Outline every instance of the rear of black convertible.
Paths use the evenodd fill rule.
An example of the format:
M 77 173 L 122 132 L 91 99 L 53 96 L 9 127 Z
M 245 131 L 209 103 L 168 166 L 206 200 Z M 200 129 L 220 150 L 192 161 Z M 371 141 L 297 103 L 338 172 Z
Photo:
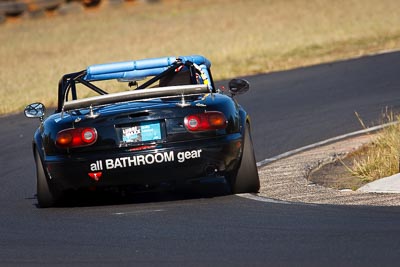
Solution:
M 206 96 L 198 96 L 199 100 L 192 101 L 186 100 L 191 105 L 184 108 L 177 106 L 181 101 L 154 99 L 154 100 L 116 104 L 94 109 L 95 118 L 88 117 L 89 109 L 72 112 L 62 120 L 59 114 L 49 117 L 42 128 L 43 132 L 38 134 L 37 139 L 42 139 L 45 155 L 44 162 L 47 168 L 50 182 L 60 190 L 77 189 L 81 187 L 131 185 L 140 190 L 169 188 L 188 184 L 218 182 L 225 182 L 225 178 L 237 169 L 241 157 L 242 137 L 241 127 L 245 113 L 227 96 L 214 94 Z
M 250 133 L 249 118 L 245 111 L 233 98 L 213 89 L 208 60 L 200 56 L 192 56 L 173 60 L 166 58 L 136 61 L 134 67 L 119 63 L 115 65 L 103 65 L 77 73 L 64 76 L 59 85 L 59 105 L 55 113 L 43 120 L 43 113 L 41 125 L 34 135 L 33 149 L 37 167 L 37 180 L 38 202 L 41 207 L 54 206 L 65 191 L 86 188 L 94 189 L 127 188 L 134 192 L 183 189 L 203 185 L 211 186 L 216 184 L 223 185 L 234 193 L 255 192 L 260 188 Z M 156 77 L 140 86 L 136 84 L 136 90 L 120 93 L 108 93 L 89 82 L 96 75 L 117 76 L 132 81 L 132 75 L 149 73 L 149 63 L 158 68 Z M 156 81 L 161 81 L 166 75 L 175 76 L 183 70 L 189 73 L 189 80 L 182 84 L 158 84 L 156 88 L 146 88 Z M 83 84 L 101 95 L 78 100 L 75 83 Z M 25 111 L 28 117 L 34 117 L 35 104 L 31 104 Z M 230 92 L 236 92 L 241 83 L 237 81 Z M 68 101 L 68 95 L 72 95 L 72 100 Z M 97 80 L 106 78 L 97 76 Z M 116 68 L 120 72 L 115 74 Z M 160 71 L 161 64 L 164 68 Z

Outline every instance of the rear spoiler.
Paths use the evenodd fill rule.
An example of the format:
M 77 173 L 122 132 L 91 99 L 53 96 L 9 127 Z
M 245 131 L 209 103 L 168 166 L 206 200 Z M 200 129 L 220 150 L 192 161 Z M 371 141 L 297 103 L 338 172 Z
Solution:
M 177 96 L 189 95 L 198 94 L 209 93 L 210 91 L 207 85 L 201 84 L 196 85 L 187 85 L 164 87 L 152 88 L 140 90 L 129 91 L 109 94 L 92 97 L 65 102 L 62 109 L 64 112 L 66 111 L 83 108 L 113 103 L 131 101 L 135 100 L 156 98 L 160 97 Z

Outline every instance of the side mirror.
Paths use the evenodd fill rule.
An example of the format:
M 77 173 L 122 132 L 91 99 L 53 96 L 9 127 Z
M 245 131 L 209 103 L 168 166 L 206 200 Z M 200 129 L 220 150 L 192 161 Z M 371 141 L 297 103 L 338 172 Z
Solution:
M 42 120 L 45 114 L 46 109 L 45 108 L 44 104 L 40 103 L 33 103 L 25 107 L 24 112 L 25 116 L 29 118 L 39 118 Z
M 250 87 L 250 85 L 248 81 L 243 79 L 232 79 L 229 83 L 229 91 L 232 95 L 233 96 L 237 95 L 242 94 L 248 91 Z

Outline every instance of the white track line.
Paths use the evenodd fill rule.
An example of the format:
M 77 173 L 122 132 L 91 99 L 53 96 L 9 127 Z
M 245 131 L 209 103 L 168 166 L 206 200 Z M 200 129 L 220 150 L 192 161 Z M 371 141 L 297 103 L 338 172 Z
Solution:
M 272 158 L 268 158 L 261 161 L 257 162 L 257 167 L 261 167 L 267 164 L 278 160 L 304 151 L 310 149 L 318 147 L 330 143 L 359 135 L 368 133 L 373 132 L 398 123 L 399 122 L 393 122 L 385 124 L 384 124 L 373 127 L 358 131 L 342 135 L 332 138 L 328 139 L 309 145 L 296 149 L 289 151 L 273 157 Z
M 248 193 L 244 193 L 242 194 L 236 194 L 236 196 L 240 197 L 257 201 L 270 203 L 281 204 L 291 205 L 292 204 L 297 204 L 293 202 L 293 203 L 285 201 L 278 200 L 270 198 L 263 197 L 253 194 Z
M 139 210 L 131 211 L 119 212 L 115 212 L 111 214 L 114 215 L 118 215 L 116 216 L 127 215 L 138 215 L 143 214 L 154 213 L 163 212 L 167 210 L 161 209 L 155 209 L 151 210 L 151 209 L 149 210 Z

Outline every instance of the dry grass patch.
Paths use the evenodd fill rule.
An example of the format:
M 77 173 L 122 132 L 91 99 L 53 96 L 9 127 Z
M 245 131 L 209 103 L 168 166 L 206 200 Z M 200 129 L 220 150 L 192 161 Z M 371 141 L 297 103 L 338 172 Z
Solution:
M 170 55 L 203 54 L 213 62 L 214 78 L 219 79 L 286 69 L 357 56 L 384 49 L 400 49 L 400 17 L 397 12 L 400 8 L 400 0 L 337 0 L 333 1 L 313 0 L 292 0 L 288 1 L 270 0 L 205 0 L 203 1 L 164 1 L 159 4 L 145 4 L 127 5 L 112 9 L 105 7 L 95 12 L 25 21 L 18 23 L 8 23 L 0 27 L 0 95 L 3 103 L 0 107 L 0 114 L 19 111 L 28 103 L 40 100 L 48 106 L 54 106 L 58 80 L 65 73 L 78 71 L 92 64 Z
M 381 131 L 373 142 L 351 156 L 352 160 L 351 165 L 346 165 L 351 175 L 359 178 L 364 182 L 370 182 L 399 173 L 399 164 L 400 142 L 400 124 L 396 124 L 387 127 Z

